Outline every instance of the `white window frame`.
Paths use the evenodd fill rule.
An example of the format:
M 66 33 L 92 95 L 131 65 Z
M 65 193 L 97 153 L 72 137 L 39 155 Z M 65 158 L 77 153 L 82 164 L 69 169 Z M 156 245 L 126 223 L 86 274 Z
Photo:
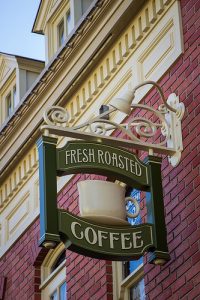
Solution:
M 86 5 L 87 4 L 85 3 L 86 6 L 88 7 L 84 10 L 83 7 L 84 7 L 84 3 L 82 2 L 88 2 L 86 1 L 88 0 L 70 0 L 70 6 L 72 14 L 73 22 L 74 26 L 76 25 L 82 16 L 88 9 L 91 5 L 94 0 L 88 1 L 91 2 L 89 5 Z
M 138 282 L 144 278 L 144 273 L 143 264 L 142 264 L 130 274 L 125 278 L 123 280 L 123 263 L 121 262 L 114 262 L 112 263 L 113 271 L 113 298 L 117 300 L 130 300 L 130 288 L 136 286 Z
M 57 26 L 57 44 L 58 48 L 62 46 L 64 42 L 65 38 L 65 22 L 63 17 L 60 22 Z M 61 41 L 60 28 L 61 30 L 61 23 L 63 27 L 63 41 Z
M 84 0 L 65 0 L 67 1 L 62 1 L 59 3 L 55 4 L 53 9 L 49 16 L 45 30 L 46 42 L 46 56 L 48 56 L 48 62 L 56 52 L 61 46 L 59 44 L 59 36 L 58 31 L 59 33 L 58 27 L 62 20 L 64 21 L 64 39 L 66 39 L 68 35 L 69 36 L 71 32 L 82 16 L 86 11 L 92 3 L 94 0 L 86 6 L 88 6 L 88 7 L 84 12 L 82 11 L 83 5 Z M 70 12 L 70 26 L 67 25 L 67 17 Z
M 62 48 L 63 42 L 61 45 L 59 42 L 59 27 L 62 21 L 64 24 L 64 41 L 70 33 L 73 28 L 73 24 L 71 24 L 71 29 L 69 33 L 68 29 L 69 27 L 67 23 L 67 16 L 71 13 L 69 5 L 67 5 L 66 9 L 63 10 L 62 13 L 58 19 L 57 18 L 55 22 L 53 22 L 53 30 L 55 38 L 53 40 L 55 41 L 56 45 L 56 50 L 58 50 L 61 46 Z M 72 22 L 72 19 L 69 21 Z
M 9 86 L 3 94 L 3 99 L 2 120 L 3 122 L 11 116 L 15 108 L 19 102 L 18 98 L 16 82 L 15 83 L 15 79 Z M 8 98 L 9 94 L 11 98 L 11 110 L 10 115 L 7 111 L 7 102 Z M 16 97 L 16 104 L 15 106 L 14 99 L 14 91 L 15 89 Z
M 65 281 L 66 283 L 66 260 L 64 260 L 52 273 L 51 270 L 55 262 L 61 254 L 65 249 L 64 245 L 65 244 L 61 243 L 54 250 L 50 250 L 41 266 L 41 283 L 40 287 L 41 293 L 41 299 L 44 300 L 50 300 L 51 295 L 57 290 L 57 292 L 59 288 Z
M 5 100 L 5 114 L 6 118 L 10 117 L 14 109 L 14 107 L 12 99 L 13 98 L 12 95 L 12 90 L 6 95 Z M 7 104 L 9 103 L 10 105 Z M 11 108 L 8 108 L 9 107 Z

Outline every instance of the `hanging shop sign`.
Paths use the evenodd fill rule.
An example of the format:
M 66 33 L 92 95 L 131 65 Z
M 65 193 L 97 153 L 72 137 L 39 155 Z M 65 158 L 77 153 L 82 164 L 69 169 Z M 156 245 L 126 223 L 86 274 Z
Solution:
M 163 263 L 169 260 L 168 248 L 167 248 L 162 189 L 161 172 L 161 159 L 157 157 L 149 156 L 145 162 L 140 161 L 138 157 L 129 151 L 119 148 L 95 142 L 77 141 L 68 142 L 63 148 L 56 148 L 57 139 L 52 137 L 42 136 L 37 142 L 39 154 L 40 199 L 40 246 L 53 247 L 61 241 L 71 250 L 83 255 L 101 259 L 116 260 L 130 260 L 137 259 L 142 256 L 145 252 L 149 252 L 149 261 L 156 263 Z M 114 179 L 122 181 L 132 187 L 146 192 L 147 218 L 147 223 L 139 225 L 132 226 L 123 221 L 122 224 L 102 223 L 101 216 L 97 216 L 96 221 L 86 215 L 81 217 L 76 216 L 64 210 L 57 208 L 57 176 L 62 176 L 68 174 L 78 174 L 76 173 L 97 174 L 106 176 L 110 176 Z M 101 214 L 108 219 L 105 211 Z M 116 217 L 113 221 L 120 219 Z

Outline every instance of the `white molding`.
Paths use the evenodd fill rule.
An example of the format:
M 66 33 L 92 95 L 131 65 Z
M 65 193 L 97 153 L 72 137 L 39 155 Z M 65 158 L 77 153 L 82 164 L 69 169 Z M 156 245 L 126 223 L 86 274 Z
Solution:
M 11 212 L 10 214 L 6 216 L 5 223 L 5 227 L 6 237 L 5 235 L 6 242 L 10 240 L 14 236 L 21 226 L 22 224 L 28 217 L 30 209 L 30 194 L 28 190 L 27 193 L 23 196 L 15 207 Z
M 143 266 L 142 264 L 134 271 L 130 274 L 124 279 L 123 280 L 122 273 L 122 266 L 123 262 L 112 262 L 113 276 L 113 298 L 116 300 L 129 300 L 129 289 L 135 285 L 143 278 L 144 274 Z
M 47 280 L 53 276 L 53 278 L 56 274 L 56 272 L 52 272 L 51 274 L 51 269 L 55 261 L 63 251 L 64 251 L 65 247 L 63 243 L 60 243 L 55 249 L 51 249 L 46 256 L 41 266 L 41 289 L 45 285 L 47 284 Z M 62 266 L 63 262 L 61 265 Z
M 41 299 L 44 300 L 50 299 L 50 297 L 55 290 L 65 282 L 66 282 L 66 271 L 65 264 L 63 264 L 62 267 L 61 271 L 60 269 L 59 271 L 54 278 L 52 278 L 44 288 L 41 288 Z
M 42 299 L 47 300 L 45 299 L 50 299 L 50 295 L 64 282 L 66 281 L 66 260 L 65 260 L 52 272 L 51 273 L 51 269 L 53 265 L 59 256 L 65 249 L 64 245 L 65 244 L 61 243 L 54 249 L 49 251 L 49 252 L 45 258 L 41 266 L 41 283 L 40 287 L 42 298 Z

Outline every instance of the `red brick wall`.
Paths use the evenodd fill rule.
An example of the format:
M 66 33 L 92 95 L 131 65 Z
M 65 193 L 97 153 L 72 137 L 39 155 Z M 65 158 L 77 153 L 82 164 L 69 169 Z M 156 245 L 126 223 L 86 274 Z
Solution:
M 168 242 L 171 259 L 172 260 L 162 267 L 146 264 L 145 268 L 145 280 L 147 299 L 150 300 L 154 299 L 171 300 L 183 299 L 185 300 L 200 299 L 200 246 L 199 242 L 200 238 L 200 178 L 199 174 L 200 148 L 200 132 L 199 128 L 200 122 L 200 85 L 199 68 L 200 58 L 199 54 L 200 32 L 200 15 L 199 10 L 200 4 L 200 0 L 184 0 L 180 1 L 182 12 L 184 40 L 184 53 L 173 66 L 160 82 L 166 96 L 173 92 L 179 95 L 181 101 L 185 103 L 186 111 L 182 124 L 183 132 L 183 141 L 184 149 L 181 162 L 178 166 L 174 168 L 170 167 L 166 158 L 163 162 L 163 181 L 165 208 L 168 237 Z M 149 96 L 147 100 L 157 97 L 153 91 Z
M 34 300 L 41 299 L 38 297 L 39 287 L 39 283 L 38 279 L 40 275 L 40 273 L 38 269 L 38 265 L 45 256 L 47 252 L 45 249 L 42 250 L 37 246 L 38 242 L 39 223 L 37 220 L 27 231 L 12 247 L 3 257 L 0 261 L 0 276 L 7 279 L 5 287 L 5 295 L 4 299 L 9 300 L 13 300 L 17 299 L 24 300 L 29 299 Z

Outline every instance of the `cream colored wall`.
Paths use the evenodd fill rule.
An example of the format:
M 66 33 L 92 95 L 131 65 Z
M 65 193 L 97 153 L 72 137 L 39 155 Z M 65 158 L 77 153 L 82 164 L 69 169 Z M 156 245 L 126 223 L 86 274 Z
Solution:
M 153 80 L 157 81 L 163 75 L 182 52 L 182 45 L 181 22 L 179 18 L 179 5 L 178 1 L 172 0 L 168 0 L 161 6 L 159 1 L 149 1 L 133 21 L 121 35 L 112 47 L 96 65 L 96 67 L 79 87 L 76 93 L 69 100 L 66 106 L 70 114 L 70 126 L 79 124 L 97 114 L 101 104 L 108 104 L 111 99 L 119 94 L 121 90 L 127 87 L 133 87 L 140 82 L 144 80 Z M 6 180 L 2 184 L 0 190 L 1 216 L 0 214 L 1 238 L 1 256 L 7 250 L 39 213 L 38 204 L 38 193 L 36 188 L 38 180 L 38 167 L 36 147 L 34 145 L 26 154 Z M 59 180 L 58 185 L 60 190 L 62 186 L 72 177 L 68 176 Z M 121 122 L 124 117 L 123 113 L 116 113 L 114 117 L 115 121 Z M 144 89 L 137 97 L 135 101 L 139 101 L 143 95 L 148 91 Z M 18 207 L 22 209 L 23 213 L 21 217 L 18 213 Z M 60 145 L 64 143 L 65 140 L 61 140 Z M 17 231 L 14 227 L 18 227 Z
M 4 207 L 1 207 L 0 219 L 1 227 L 0 252 L 0 257 L 12 244 L 26 229 L 34 220 L 37 216 L 39 212 L 38 199 L 38 174 L 37 169 L 32 175 L 31 179 L 27 181 L 25 180 L 20 182 L 22 186 L 16 185 L 16 189 L 13 194 L 9 196 L 9 203 L 5 203 Z

